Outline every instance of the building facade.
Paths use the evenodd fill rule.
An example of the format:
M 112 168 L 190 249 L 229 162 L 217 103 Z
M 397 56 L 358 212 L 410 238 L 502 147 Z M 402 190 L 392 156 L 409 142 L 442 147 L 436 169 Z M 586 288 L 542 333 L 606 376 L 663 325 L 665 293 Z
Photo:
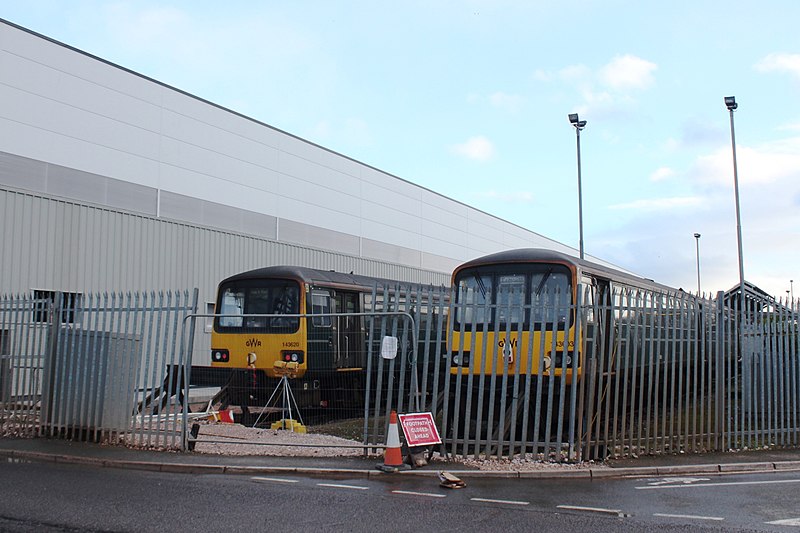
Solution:
M 61 290 L 70 292 L 119 291 L 199 287 L 201 312 L 212 311 L 217 281 L 239 271 L 276 264 L 293 264 L 424 283 L 447 284 L 452 267 L 470 258 L 508 248 L 543 247 L 574 254 L 575 250 L 555 241 L 330 150 L 0 19 L 0 259 L 0 290 L 6 293 Z

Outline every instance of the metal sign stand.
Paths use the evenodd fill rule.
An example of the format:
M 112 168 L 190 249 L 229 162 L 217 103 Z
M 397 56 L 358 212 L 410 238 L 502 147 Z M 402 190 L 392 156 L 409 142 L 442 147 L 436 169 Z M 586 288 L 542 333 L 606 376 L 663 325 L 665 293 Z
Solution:
M 298 433 L 307 433 L 306 427 L 303 424 L 299 408 L 290 386 L 289 379 L 296 377 L 299 363 L 291 362 L 276 361 L 273 366 L 274 372 L 282 377 L 267 402 L 264 408 L 257 418 L 253 426 L 257 425 L 266 410 L 268 410 L 275 398 L 277 405 L 278 393 L 281 403 L 281 419 L 275 422 L 271 425 L 271 429 L 286 429 Z M 293 407 L 298 419 L 297 421 L 293 417 Z

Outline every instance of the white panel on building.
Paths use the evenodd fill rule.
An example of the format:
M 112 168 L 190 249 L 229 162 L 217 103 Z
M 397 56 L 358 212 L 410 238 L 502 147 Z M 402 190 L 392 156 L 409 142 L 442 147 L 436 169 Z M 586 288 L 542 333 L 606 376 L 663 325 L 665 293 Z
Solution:
M 14 292 L 36 288 L 72 290 L 127 290 L 167 287 L 201 287 L 201 301 L 213 301 L 213 289 L 220 279 L 241 270 L 274 264 L 294 264 L 430 283 L 445 283 L 453 267 L 469 258 L 511 247 L 542 246 L 574 253 L 569 247 L 392 175 L 176 89 L 0 20 L 0 101 L 0 197 L 2 289 Z

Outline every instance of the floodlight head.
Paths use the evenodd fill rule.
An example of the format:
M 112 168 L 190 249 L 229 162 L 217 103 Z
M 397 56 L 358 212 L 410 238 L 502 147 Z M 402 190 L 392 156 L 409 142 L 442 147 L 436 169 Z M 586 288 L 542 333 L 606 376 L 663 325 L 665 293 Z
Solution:
M 699 233 L 694 233 L 694 237 L 697 239 L 699 239 L 701 236 L 701 234 Z
M 729 96 L 724 98 L 724 100 L 725 104 L 729 111 L 730 110 L 734 110 L 738 108 L 738 104 L 736 103 L 735 98 L 734 96 Z
M 579 115 L 576 113 L 575 113 L 567 115 L 571 124 L 576 125 L 579 123 Z
M 587 122 L 586 120 L 582 120 L 584 121 L 579 121 L 576 125 L 579 129 L 583 129 L 586 126 Z

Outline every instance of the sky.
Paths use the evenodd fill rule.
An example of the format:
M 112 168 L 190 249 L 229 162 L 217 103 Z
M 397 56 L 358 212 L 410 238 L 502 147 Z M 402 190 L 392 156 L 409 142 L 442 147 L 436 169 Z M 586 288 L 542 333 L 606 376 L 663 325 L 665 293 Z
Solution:
M 698 248 L 702 293 L 727 290 L 740 282 L 730 116 L 723 97 L 734 95 L 739 106 L 734 115 L 745 279 L 775 296 L 800 295 L 800 39 L 797 34 L 800 5 L 796 0 L 761 2 L 599 0 L 325 1 L 179 1 L 5 0 L 0 8 L 2 18 L 380 169 L 577 249 L 579 240 L 576 132 L 566 117 L 576 111 L 587 124 L 580 136 L 584 252 L 665 284 L 696 292 Z

